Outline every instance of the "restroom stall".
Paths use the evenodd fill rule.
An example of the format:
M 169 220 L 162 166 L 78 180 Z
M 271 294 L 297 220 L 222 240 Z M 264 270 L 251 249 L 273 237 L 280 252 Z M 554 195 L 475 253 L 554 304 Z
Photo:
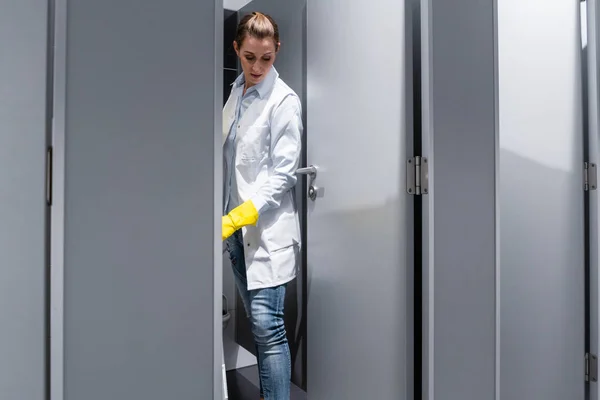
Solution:
M 234 65 L 238 67 L 232 43 L 235 37 L 237 23 L 246 15 L 256 10 L 271 15 L 278 24 L 282 43 L 275 66 L 282 79 L 294 90 L 301 100 L 303 107 L 303 123 L 306 128 L 306 67 L 305 63 L 306 21 L 306 0 L 275 1 L 271 0 L 252 0 L 237 10 L 225 10 L 225 14 L 230 16 L 225 19 L 224 44 L 225 60 L 230 62 L 226 71 L 224 86 L 228 95 L 234 80 L 242 72 L 240 67 L 235 73 L 231 69 Z M 297 279 L 287 284 L 285 306 L 285 324 L 292 357 L 292 380 L 295 385 L 306 391 L 305 353 L 306 339 L 306 303 L 303 299 L 303 286 L 306 281 L 305 261 L 299 259 L 299 275 Z M 245 314 L 241 300 L 234 285 L 227 252 L 224 261 L 224 292 L 235 293 L 233 300 L 235 319 L 235 339 L 247 352 L 256 353 L 250 322 Z M 301 213 L 305 206 L 305 181 L 300 179 L 296 188 L 296 204 Z M 238 354 L 238 365 L 247 366 L 241 360 Z M 305 128 L 304 139 L 306 141 L 307 133 Z M 304 151 L 303 160 L 307 157 Z M 305 258 L 305 251 L 301 257 Z
M 506 0 L 481 4 L 466 0 L 448 4 L 438 1 L 387 4 L 376 11 L 363 4 L 352 10 L 333 4 L 307 2 L 306 77 L 306 166 L 317 168 L 306 180 L 317 195 L 311 199 L 306 189 L 306 253 L 307 389 L 309 398 L 358 398 L 372 396 L 384 398 L 481 399 L 515 398 L 582 399 L 590 388 L 586 383 L 586 249 L 582 70 L 580 5 L 564 3 L 546 7 L 533 1 L 516 3 Z M 422 186 L 410 187 L 416 173 Z
M 366 4 L 357 11 L 309 2 L 307 9 L 307 164 L 319 167 L 313 185 L 323 190 L 322 196 L 308 202 L 307 234 L 308 304 L 308 394 L 322 399 L 341 395 L 365 397 L 367 388 L 377 387 L 382 398 L 398 398 L 400 392 L 426 399 L 507 398 L 583 399 L 590 386 L 586 381 L 586 247 L 585 172 L 580 9 L 577 3 L 556 3 L 550 8 L 534 1 L 476 3 L 466 0 L 450 3 L 439 1 L 405 3 L 401 19 L 391 3 L 371 12 Z M 409 191 L 413 172 L 411 164 L 420 156 L 420 195 Z M 348 41 L 348 32 L 360 22 L 377 21 L 383 31 L 372 25 Z M 404 59 L 396 59 L 395 38 L 405 37 Z M 368 372 L 352 361 L 373 356 Z M 351 383 L 366 375 L 371 386 L 356 387 Z M 338 38 L 338 53 L 323 38 Z M 420 49 L 419 60 L 409 58 L 416 42 Z M 333 14 L 343 22 L 346 31 L 331 23 Z M 386 344 L 388 353 L 380 354 L 373 342 Z M 402 30 L 389 32 L 398 20 L 406 22 Z M 374 340 L 368 346 L 360 339 L 366 335 Z M 346 156 L 351 148 L 361 159 Z M 423 342 L 417 349 L 412 346 L 419 336 Z M 364 321 L 364 332 L 357 330 L 358 321 Z M 343 151 L 336 151 L 336 144 L 344 141 Z M 351 242 L 362 251 L 348 251 Z M 372 295 L 381 301 L 370 305 Z M 395 381 L 385 373 L 394 370 Z M 412 327 L 412 318 L 423 323 Z M 420 80 L 407 83 L 407 76 Z M 317 135 L 327 131 L 327 140 Z M 412 297 L 421 289 L 421 299 Z M 405 92 L 403 100 L 393 96 Z M 412 308 L 418 299 L 422 307 Z
M 330 5 L 325 6 L 303 1 L 272 2 L 254 0 L 238 11 L 238 20 L 246 13 L 256 10 L 270 14 L 281 26 L 282 47 L 275 65 L 283 80 L 290 85 L 303 100 L 305 125 L 304 138 L 305 166 L 315 165 L 317 173 L 300 176 L 296 189 L 298 209 L 303 211 L 303 258 L 298 279 L 289 285 L 286 303 L 288 337 L 293 356 L 293 383 L 308 390 L 309 398 L 372 396 L 386 398 L 406 395 L 408 380 L 392 378 L 405 372 L 408 347 L 403 340 L 408 323 L 404 310 L 409 308 L 407 262 L 410 257 L 406 244 L 408 233 L 408 204 L 404 189 L 407 130 L 406 125 L 404 75 L 395 72 L 407 70 L 409 61 L 405 56 L 405 4 L 386 3 L 389 19 L 384 22 L 396 21 L 393 35 L 399 38 L 388 52 L 393 55 L 378 77 L 370 74 L 356 80 L 357 71 L 381 64 L 376 56 L 382 47 L 369 49 L 370 53 L 357 60 L 344 48 L 331 48 L 327 43 L 346 41 L 344 32 L 326 21 L 332 14 L 352 25 L 365 25 L 365 21 L 383 36 L 379 10 L 372 10 L 366 21 L 362 12 Z M 368 105 L 369 88 L 380 88 L 389 78 L 398 91 L 383 97 L 389 104 L 376 113 L 347 113 Z M 240 302 L 236 304 L 236 338 L 248 351 L 254 351 L 252 336 Z M 355 149 L 379 148 L 381 144 L 387 152 L 374 151 L 364 160 L 368 168 L 357 168 Z M 361 190 L 357 180 L 369 187 L 374 181 L 363 174 L 377 167 L 378 185 L 369 191 Z M 377 223 L 384 220 L 397 221 L 381 231 L 386 239 L 371 237 Z M 393 329 L 377 331 L 382 334 L 373 346 L 371 328 L 382 323 Z M 371 257 L 393 260 L 391 265 L 372 266 Z M 347 250 L 353 242 L 364 250 L 361 257 Z M 311 106 L 309 93 L 312 82 L 319 94 Z M 356 81 L 357 97 L 349 98 L 350 81 Z M 376 200 L 383 196 L 390 202 L 387 213 Z M 365 285 L 363 289 L 354 286 L 361 276 Z M 317 195 L 314 199 L 306 195 L 311 186 Z M 362 267 L 371 264 L 371 274 L 364 274 Z M 375 136 L 370 132 L 373 126 L 382 131 Z M 349 189 L 358 192 L 349 197 Z M 379 319 L 380 312 L 388 316 Z M 310 297 L 316 298 L 311 306 Z
M 430 23 L 430 29 L 422 28 L 423 124 L 423 151 L 429 158 L 429 195 L 424 197 L 423 216 L 424 301 L 423 308 L 423 392 L 426 399 L 514 399 L 518 398 L 583 399 L 589 387 L 586 383 L 586 305 L 585 290 L 586 262 L 583 110 L 580 8 L 578 2 L 501 1 L 477 4 L 464 0 L 450 4 L 434 1 L 422 3 L 422 23 Z M 465 24 L 464 13 L 472 18 Z
M 284 38 L 279 69 L 304 97 L 305 133 L 305 172 L 296 188 L 304 220 L 302 274 L 296 285 L 297 356 L 294 379 L 304 382 L 310 400 L 377 398 L 439 400 L 540 398 L 581 399 L 596 386 L 586 383 L 585 353 L 597 346 L 595 335 L 586 343 L 586 274 L 597 277 L 594 251 L 586 264 L 586 197 L 593 218 L 596 192 L 584 190 L 584 160 L 596 154 L 584 144 L 580 13 L 577 3 L 499 0 L 492 2 L 430 0 L 426 2 L 353 0 L 352 4 L 308 0 L 288 3 L 293 16 L 302 15 L 304 26 L 281 17 L 281 25 L 305 27 L 302 43 Z M 3 198 L 2 250 L 8 257 L 2 271 L 3 360 L 2 399 L 40 399 L 50 389 L 51 399 L 222 399 L 222 340 L 223 248 L 219 236 L 222 195 L 221 110 L 226 88 L 222 2 L 158 2 L 57 0 L 50 10 L 10 2 L 1 25 L 3 49 L 19 48 L 1 66 L 2 159 L 11 166 L 0 169 Z M 593 147 L 595 108 L 598 100 L 589 101 L 589 145 Z M 588 93 L 592 99 L 597 78 L 590 67 Z M 590 224 L 587 246 L 594 250 L 594 226 Z M 590 1 L 588 19 L 595 22 L 595 3 Z M 597 55 L 588 46 L 590 66 Z

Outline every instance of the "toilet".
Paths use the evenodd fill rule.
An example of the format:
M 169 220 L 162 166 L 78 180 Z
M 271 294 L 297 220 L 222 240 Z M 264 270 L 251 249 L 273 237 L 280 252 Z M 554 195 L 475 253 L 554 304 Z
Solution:
M 228 306 L 227 299 L 225 295 L 223 295 L 223 304 L 222 317 L 223 331 L 226 329 L 231 318 L 231 315 L 228 310 Z
M 222 351 L 222 371 L 223 393 L 223 400 L 229 400 L 228 393 L 227 380 L 226 373 L 225 354 L 225 350 L 223 346 Z M 223 332 L 226 329 L 231 318 L 231 316 L 228 310 L 227 299 L 225 295 L 223 295 L 223 305 L 222 316 Z

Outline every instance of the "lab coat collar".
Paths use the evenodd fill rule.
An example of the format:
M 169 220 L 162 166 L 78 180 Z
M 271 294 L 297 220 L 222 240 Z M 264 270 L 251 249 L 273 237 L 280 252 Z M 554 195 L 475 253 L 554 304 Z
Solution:
M 261 99 L 265 97 L 272 89 L 279 75 L 277 71 L 273 65 L 267 75 L 261 82 L 254 86 L 256 89 Z M 234 87 L 238 88 L 244 86 L 245 82 L 244 74 L 243 73 L 238 76 L 234 82 Z

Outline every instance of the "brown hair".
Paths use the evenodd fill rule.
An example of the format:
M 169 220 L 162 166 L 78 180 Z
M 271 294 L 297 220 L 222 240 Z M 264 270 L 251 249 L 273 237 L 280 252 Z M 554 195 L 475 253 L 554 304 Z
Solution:
M 258 12 L 254 12 L 242 18 L 238 25 L 235 41 L 240 49 L 246 36 L 251 36 L 259 39 L 270 38 L 274 40 L 276 52 L 278 50 L 279 36 L 279 31 L 278 26 L 271 16 Z

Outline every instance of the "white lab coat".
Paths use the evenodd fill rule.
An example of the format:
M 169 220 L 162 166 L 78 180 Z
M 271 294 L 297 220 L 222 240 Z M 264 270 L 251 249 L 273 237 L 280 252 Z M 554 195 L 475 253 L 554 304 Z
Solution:
M 294 279 L 297 274 L 300 239 L 300 228 L 298 214 L 295 204 L 293 189 L 297 181 L 295 172 L 299 165 L 301 150 L 301 136 L 303 128 L 301 114 L 301 103 L 295 92 L 281 80 L 273 67 L 274 80 L 270 88 L 252 102 L 239 121 L 235 140 L 236 152 L 234 163 L 234 171 L 237 184 L 237 193 L 240 204 L 251 199 L 259 212 L 258 225 L 242 228 L 248 286 L 248 290 L 278 286 Z M 223 110 L 223 145 L 226 140 L 232 125 L 236 118 L 236 108 L 243 85 L 233 87 L 232 92 Z

